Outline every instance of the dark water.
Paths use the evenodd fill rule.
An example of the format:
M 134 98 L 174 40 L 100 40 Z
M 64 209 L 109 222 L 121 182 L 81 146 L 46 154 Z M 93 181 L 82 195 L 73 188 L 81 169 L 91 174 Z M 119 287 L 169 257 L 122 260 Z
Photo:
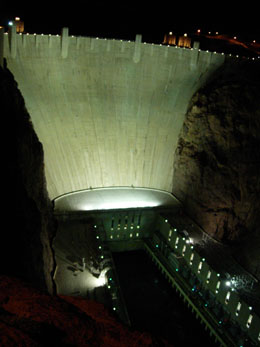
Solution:
M 143 331 L 147 331 L 153 334 L 164 338 L 175 346 L 216 346 L 213 340 L 204 329 L 203 327 L 183 302 L 182 300 L 159 271 L 144 251 L 134 251 L 122 253 L 114 253 L 113 256 L 121 286 L 123 292 L 129 315 L 133 328 Z

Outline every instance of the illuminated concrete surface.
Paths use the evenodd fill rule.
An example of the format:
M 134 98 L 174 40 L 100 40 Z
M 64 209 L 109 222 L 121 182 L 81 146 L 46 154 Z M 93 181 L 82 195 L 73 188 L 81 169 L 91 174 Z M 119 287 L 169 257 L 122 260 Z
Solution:
M 13 74 L 23 95 L 35 129 L 44 149 L 47 187 L 51 199 L 66 193 L 94 187 L 129 186 L 155 188 L 171 192 L 172 186 L 174 152 L 187 108 L 192 95 L 226 59 L 224 55 L 201 51 L 197 49 L 188 49 L 141 43 L 141 37 L 137 36 L 136 42 L 68 36 L 68 30 L 63 30 L 63 36 L 33 35 L 21 35 L 14 33 L 4 34 L 4 55 L 7 61 L 7 65 Z
M 70 193 L 57 198 L 54 202 L 56 213 L 63 212 L 80 211 L 103 210 L 116 209 L 139 208 L 164 207 L 176 207 L 181 205 L 175 197 L 171 194 L 167 192 L 153 189 L 125 187 L 111 187 L 109 188 L 99 188 Z

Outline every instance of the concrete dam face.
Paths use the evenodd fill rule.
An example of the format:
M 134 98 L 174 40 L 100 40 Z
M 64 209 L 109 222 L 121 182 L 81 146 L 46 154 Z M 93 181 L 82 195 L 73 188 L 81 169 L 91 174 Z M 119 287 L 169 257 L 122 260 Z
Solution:
M 178 137 L 191 96 L 225 60 L 225 55 L 202 51 L 196 48 L 188 49 L 141 43 L 141 36 L 137 35 L 135 42 L 85 37 L 69 37 L 68 30 L 64 29 L 61 36 L 41 35 L 18 35 L 14 30 L 7 34 L 1 34 L 7 66 L 14 75 L 23 96 L 34 127 L 44 150 L 47 187 L 51 200 L 66 193 L 97 187 L 133 186 L 159 189 L 172 192 L 173 161 Z

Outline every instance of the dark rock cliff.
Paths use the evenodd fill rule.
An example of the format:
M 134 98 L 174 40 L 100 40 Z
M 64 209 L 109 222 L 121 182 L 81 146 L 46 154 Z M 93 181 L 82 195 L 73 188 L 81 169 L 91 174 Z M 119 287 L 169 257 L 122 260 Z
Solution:
M 175 158 L 173 184 L 173 192 L 184 204 L 188 213 L 205 231 L 224 243 L 229 244 L 234 256 L 255 276 L 260 277 L 260 135 L 260 65 L 256 62 L 243 62 L 237 63 L 227 62 L 212 78 L 209 82 L 194 95 L 191 101 L 181 133 L 179 137 Z
M 1 347 L 11 347 L 24 346 L 28 347 L 61 346 L 67 346 L 120 347 L 125 346 L 129 347 L 138 346 L 172 346 L 165 341 L 152 336 L 148 333 L 131 330 L 122 324 L 101 304 L 78 297 L 58 296 L 51 296 L 20 280 L 0 275 L 0 343 Z
M 55 288 L 52 278 L 52 274 L 54 267 L 54 260 L 51 243 L 55 230 L 55 225 L 52 213 L 51 203 L 48 196 L 45 184 L 43 149 L 34 130 L 22 96 L 12 75 L 8 70 L 0 68 L 0 109 L 2 121 L 2 128 L 3 170 L 4 176 L 2 188 L 4 192 L 4 205 L 5 209 L 4 218 L 5 226 L 2 225 L 1 231 L 0 254 L 0 273 L 14 275 L 27 280 L 52 294 Z

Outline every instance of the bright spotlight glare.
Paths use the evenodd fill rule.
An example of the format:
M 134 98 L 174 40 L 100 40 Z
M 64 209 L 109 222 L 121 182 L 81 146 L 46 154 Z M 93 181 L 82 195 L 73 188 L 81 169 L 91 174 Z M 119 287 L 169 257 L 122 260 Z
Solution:
M 91 284 L 91 287 L 95 288 L 104 286 L 106 283 L 106 279 L 105 274 L 101 272 L 101 273 L 97 279 L 95 276 L 91 276 L 91 278 L 88 278 L 88 283 Z
M 97 283 L 96 287 L 100 287 L 105 285 L 106 283 L 106 279 L 104 275 L 103 277 L 102 273 L 96 280 L 96 285 Z
M 11 21 L 9 21 L 8 24 L 9 26 L 13 26 L 13 22 Z
M 117 202 L 112 202 L 100 204 L 100 209 L 104 210 L 111 209 L 117 209 L 136 208 L 151 207 L 155 207 L 159 204 L 157 202 L 147 201 L 119 201 Z

